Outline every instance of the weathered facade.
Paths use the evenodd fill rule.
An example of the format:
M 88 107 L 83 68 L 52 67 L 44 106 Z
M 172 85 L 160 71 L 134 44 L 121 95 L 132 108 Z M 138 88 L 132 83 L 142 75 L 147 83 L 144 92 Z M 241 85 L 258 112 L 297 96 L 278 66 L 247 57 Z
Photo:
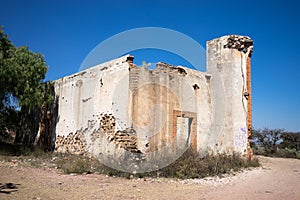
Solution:
M 133 64 L 133 57 L 129 55 L 101 64 L 55 81 L 55 92 L 57 100 L 58 112 L 54 134 L 56 139 L 55 146 L 57 151 L 78 154 L 86 153 L 98 157 L 103 160 L 108 160 L 112 158 L 125 159 L 127 152 L 138 156 L 137 160 L 146 160 L 165 152 L 177 153 L 191 145 L 200 155 L 220 153 L 230 154 L 236 152 L 245 155 L 250 153 L 249 140 L 252 115 L 252 104 L 250 60 L 253 44 L 252 40 L 248 37 L 234 35 L 230 35 L 215 39 L 207 42 L 207 72 L 202 72 L 179 66 L 174 66 L 164 63 L 158 63 L 155 69 L 150 70 L 145 67 L 139 67 Z

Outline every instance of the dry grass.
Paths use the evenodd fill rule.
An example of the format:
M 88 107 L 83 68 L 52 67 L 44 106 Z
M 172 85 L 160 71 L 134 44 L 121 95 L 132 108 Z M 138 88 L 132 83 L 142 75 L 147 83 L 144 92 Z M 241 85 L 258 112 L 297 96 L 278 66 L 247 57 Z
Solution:
M 147 175 L 154 176 L 152 175 L 159 174 L 163 177 L 168 177 L 184 179 L 189 178 L 202 178 L 208 176 L 220 175 L 226 173 L 233 171 L 237 171 L 244 168 L 255 167 L 259 166 L 258 159 L 254 158 L 250 158 L 246 159 L 236 154 L 229 156 L 224 154 L 213 156 L 208 155 L 202 158 L 199 157 L 193 150 L 189 149 L 177 160 L 175 162 L 168 166 L 155 172 L 148 173 Z
M 85 173 L 99 173 L 111 176 L 125 177 L 128 178 L 133 176 L 136 177 L 143 177 L 147 176 L 154 177 L 160 176 L 161 177 L 167 177 L 184 179 L 191 178 L 202 178 L 208 176 L 220 175 L 226 173 L 237 171 L 244 168 L 260 166 L 259 165 L 258 159 L 254 158 L 249 159 L 243 158 L 236 154 L 230 156 L 223 154 L 215 156 L 207 156 L 203 158 L 200 158 L 197 153 L 190 149 L 185 152 L 180 158 L 168 166 L 159 170 L 151 172 L 139 174 L 132 174 L 123 172 L 106 166 L 101 164 L 99 160 L 82 156 L 67 154 L 50 153 L 37 149 L 38 150 L 24 152 L 19 156 L 12 156 L 2 155 L 1 157 L 2 161 L 17 160 L 23 165 L 37 167 L 51 167 L 59 169 L 68 174 L 72 173 L 76 173 L 80 174 Z

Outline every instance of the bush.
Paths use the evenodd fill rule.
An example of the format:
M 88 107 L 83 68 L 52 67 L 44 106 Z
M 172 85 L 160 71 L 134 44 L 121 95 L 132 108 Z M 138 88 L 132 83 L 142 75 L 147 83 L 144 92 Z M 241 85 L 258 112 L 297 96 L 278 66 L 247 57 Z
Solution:
M 63 170 L 65 174 L 66 173 L 68 174 L 72 173 L 76 173 L 80 174 L 85 173 L 83 172 L 90 173 L 91 171 L 91 167 L 92 165 L 90 160 L 91 159 L 80 156 L 72 155 L 65 155 L 61 154 L 57 160 L 56 158 L 56 163 L 58 168 Z
M 223 154 L 214 156 L 208 155 L 201 159 L 198 154 L 190 149 L 184 153 L 180 158 L 170 165 L 164 168 L 154 172 L 147 173 L 146 175 L 151 176 L 155 176 L 158 174 L 163 177 L 168 177 L 184 179 L 189 178 L 202 178 L 207 176 L 211 176 L 223 174 L 232 171 L 237 171 L 243 168 L 254 167 L 260 166 L 259 165 L 258 159 L 254 158 L 250 158 L 246 159 L 236 154 L 230 156 Z
M 93 173 L 95 172 L 108 175 L 129 178 L 136 177 L 140 178 L 145 176 L 152 177 L 161 177 L 186 179 L 189 178 L 202 178 L 208 176 L 220 175 L 226 173 L 233 171 L 237 171 L 243 168 L 254 167 L 259 166 L 258 160 L 255 158 L 246 159 L 237 154 L 234 154 L 230 156 L 224 154 L 213 156 L 208 155 L 202 158 L 200 158 L 198 154 L 191 149 L 187 150 L 180 158 L 168 166 L 158 170 L 146 173 L 134 174 L 124 172 L 105 166 L 98 160 L 94 158 L 89 158 L 85 156 L 45 152 L 39 148 L 34 151 L 23 151 L 19 159 L 23 162 L 30 162 L 30 166 L 39 167 L 44 166 L 51 167 L 55 167 L 62 170 L 66 174 L 75 173 L 81 174 L 84 173 Z
M 177 160 L 173 163 L 166 167 L 159 170 L 154 171 L 145 173 L 133 174 L 120 171 L 106 166 L 102 164 L 97 160 L 80 156 L 65 154 L 59 154 L 58 159 L 56 159 L 57 166 L 65 172 L 63 173 L 82 173 L 86 172 L 89 173 L 96 172 L 110 176 L 125 177 L 125 178 L 136 177 L 140 178 L 145 176 L 152 177 L 181 178 L 179 179 L 196 178 L 202 178 L 208 176 L 220 175 L 229 172 L 241 170 L 242 168 L 255 167 L 259 166 L 258 159 L 254 158 L 244 158 L 236 154 L 229 156 L 224 154 L 213 156 L 205 156 L 204 158 L 200 158 L 198 154 L 191 149 L 189 149 Z
M 275 156 L 279 157 L 288 158 L 296 158 L 300 159 L 300 151 L 297 151 L 294 147 L 293 149 L 289 148 L 285 148 L 283 149 L 278 149 L 278 150 Z
M 300 132 L 287 132 L 283 130 L 285 129 L 270 129 L 266 128 L 264 129 L 252 130 L 251 141 L 252 139 L 251 146 L 254 154 L 259 155 L 270 156 L 274 157 L 295 158 L 300 158 Z

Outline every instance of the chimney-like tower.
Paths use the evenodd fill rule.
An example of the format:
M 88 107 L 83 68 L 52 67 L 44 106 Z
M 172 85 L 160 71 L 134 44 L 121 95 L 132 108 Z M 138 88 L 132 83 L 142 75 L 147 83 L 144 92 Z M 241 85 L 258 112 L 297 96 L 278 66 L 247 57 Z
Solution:
M 207 42 L 207 72 L 211 74 L 210 90 L 212 99 L 211 110 L 212 121 L 210 133 L 209 132 L 210 143 L 215 144 L 213 148 L 216 152 L 226 152 L 224 153 L 238 152 L 244 155 L 251 154 L 251 150 L 249 141 L 249 137 L 251 133 L 252 121 L 252 102 L 251 79 L 251 72 L 250 59 L 252 52 L 253 42 L 248 36 L 232 35 L 225 36 Z

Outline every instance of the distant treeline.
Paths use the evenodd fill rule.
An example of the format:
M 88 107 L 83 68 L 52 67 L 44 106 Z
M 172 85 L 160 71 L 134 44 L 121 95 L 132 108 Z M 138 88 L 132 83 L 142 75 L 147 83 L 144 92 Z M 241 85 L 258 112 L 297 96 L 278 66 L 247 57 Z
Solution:
M 253 129 L 252 132 L 250 139 L 251 146 L 254 154 L 270 156 L 285 157 L 292 158 L 296 158 L 300 159 L 300 132 L 292 132 L 286 131 L 283 129 L 273 129 L 266 128 L 262 129 L 256 129 L 258 130 Z

